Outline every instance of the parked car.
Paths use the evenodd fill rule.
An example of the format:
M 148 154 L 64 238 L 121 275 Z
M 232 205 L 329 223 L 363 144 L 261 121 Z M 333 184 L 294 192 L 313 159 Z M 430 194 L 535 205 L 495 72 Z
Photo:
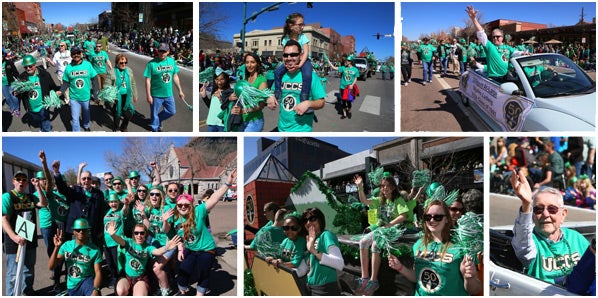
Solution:
M 490 251 L 489 274 L 488 281 L 490 289 L 490 295 L 495 296 L 542 296 L 565 295 L 577 295 L 569 292 L 564 288 L 535 278 L 524 273 L 522 265 L 516 257 L 511 244 L 512 236 L 513 238 L 512 226 L 490 227 Z M 568 222 L 562 226 L 576 230 L 590 240 L 595 237 L 596 222 Z
M 486 77 L 480 70 L 466 71 L 461 77 L 459 87 L 463 104 L 470 107 L 474 112 L 487 126 L 487 130 L 500 131 L 595 131 L 596 101 L 596 83 L 591 77 L 569 58 L 559 54 L 537 54 L 525 56 L 513 57 L 510 61 L 511 68 L 507 76 L 507 82 L 499 83 Z

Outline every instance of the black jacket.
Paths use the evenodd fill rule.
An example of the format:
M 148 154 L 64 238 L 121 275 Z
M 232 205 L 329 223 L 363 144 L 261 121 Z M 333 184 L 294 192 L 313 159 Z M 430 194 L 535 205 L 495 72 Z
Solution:
M 38 67 L 37 70 L 42 92 L 42 97 L 48 96 L 51 90 L 58 91 L 59 87 L 55 83 L 53 79 L 50 74 L 42 68 Z M 19 99 L 23 102 L 26 110 L 29 111 L 30 107 L 27 93 L 23 93 L 18 95 Z M 29 77 L 28 73 L 25 71 L 19 75 L 19 81 L 27 81 Z

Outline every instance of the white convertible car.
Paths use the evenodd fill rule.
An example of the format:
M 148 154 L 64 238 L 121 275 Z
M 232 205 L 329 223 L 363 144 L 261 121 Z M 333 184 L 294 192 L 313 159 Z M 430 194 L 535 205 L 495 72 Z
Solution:
M 511 244 L 511 240 L 513 236 L 512 226 L 490 227 L 490 254 L 489 275 L 488 279 L 490 288 L 489 293 L 493 296 L 543 296 L 566 295 L 577 295 L 568 291 L 562 287 L 551 284 L 527 275 L 523 271 L 522 265 L 515 255 Z M 596 222 L 572 222 L 564 224 L 565 227 L 575 229 L 591 241 L 595 237 L 596 226 Z
M 487 130 L 498 131 L 595 131 L 596 107 L 596 82 L 576 64 L 565 56 L 558 54 L 534 54 L 534 55 L 514 57 L 509 61 L 512 66 L 507 76 L 507 81 L 500 84 L 493 80 L 487 78 L 483 71 L 478 70 L 465 72 L 460 79 L 459 89 L 463 103 L 471 108 L 487 126 Z

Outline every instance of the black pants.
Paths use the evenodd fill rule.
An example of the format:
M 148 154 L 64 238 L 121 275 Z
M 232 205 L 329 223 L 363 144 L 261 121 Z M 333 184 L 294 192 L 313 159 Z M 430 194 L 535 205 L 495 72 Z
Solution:
M 124 107 L 126 103 L 126 99 L 127 95 L 122 93 L 120 103 L 118 101 L 113 103 L 112 109 L 112 113 L 114 124 L 113 131 L 122 130 L 123 130 L 127 129 L 129 122 L 133 115 L 131 111 L 129 110 L 125 110 Z M 117 116 L 117 105 L 120 104 L 121 106 L 121 112 L 123 119 L 122 126 L 120 123 L 120 116 Z
M 401 64 L 401 72 L 403 77 L 403 81 L 406 82 L 411 79 L 412 67 L 412 65 L 410 64 Z

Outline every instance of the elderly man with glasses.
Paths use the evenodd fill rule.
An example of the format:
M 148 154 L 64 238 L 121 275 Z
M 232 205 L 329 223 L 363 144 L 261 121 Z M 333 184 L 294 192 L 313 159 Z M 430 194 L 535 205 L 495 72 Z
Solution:
M 564 204 L 562 195 L 558 190 L 550 187 L 542 188 L 534 193 L 522 169 L 517 173 L 514 169 L 511 179 L 512 186 L 522 203 L 513 227 L 514 236 L 512 241 L 512 245 L 517 256 L 527 270 L 527 274 L 550 283 L 562 285 L 565 277 L 571 273 L 589 245 L 589 241 L 577 231 L 561 227 L 564 222 L 568 212 Z

